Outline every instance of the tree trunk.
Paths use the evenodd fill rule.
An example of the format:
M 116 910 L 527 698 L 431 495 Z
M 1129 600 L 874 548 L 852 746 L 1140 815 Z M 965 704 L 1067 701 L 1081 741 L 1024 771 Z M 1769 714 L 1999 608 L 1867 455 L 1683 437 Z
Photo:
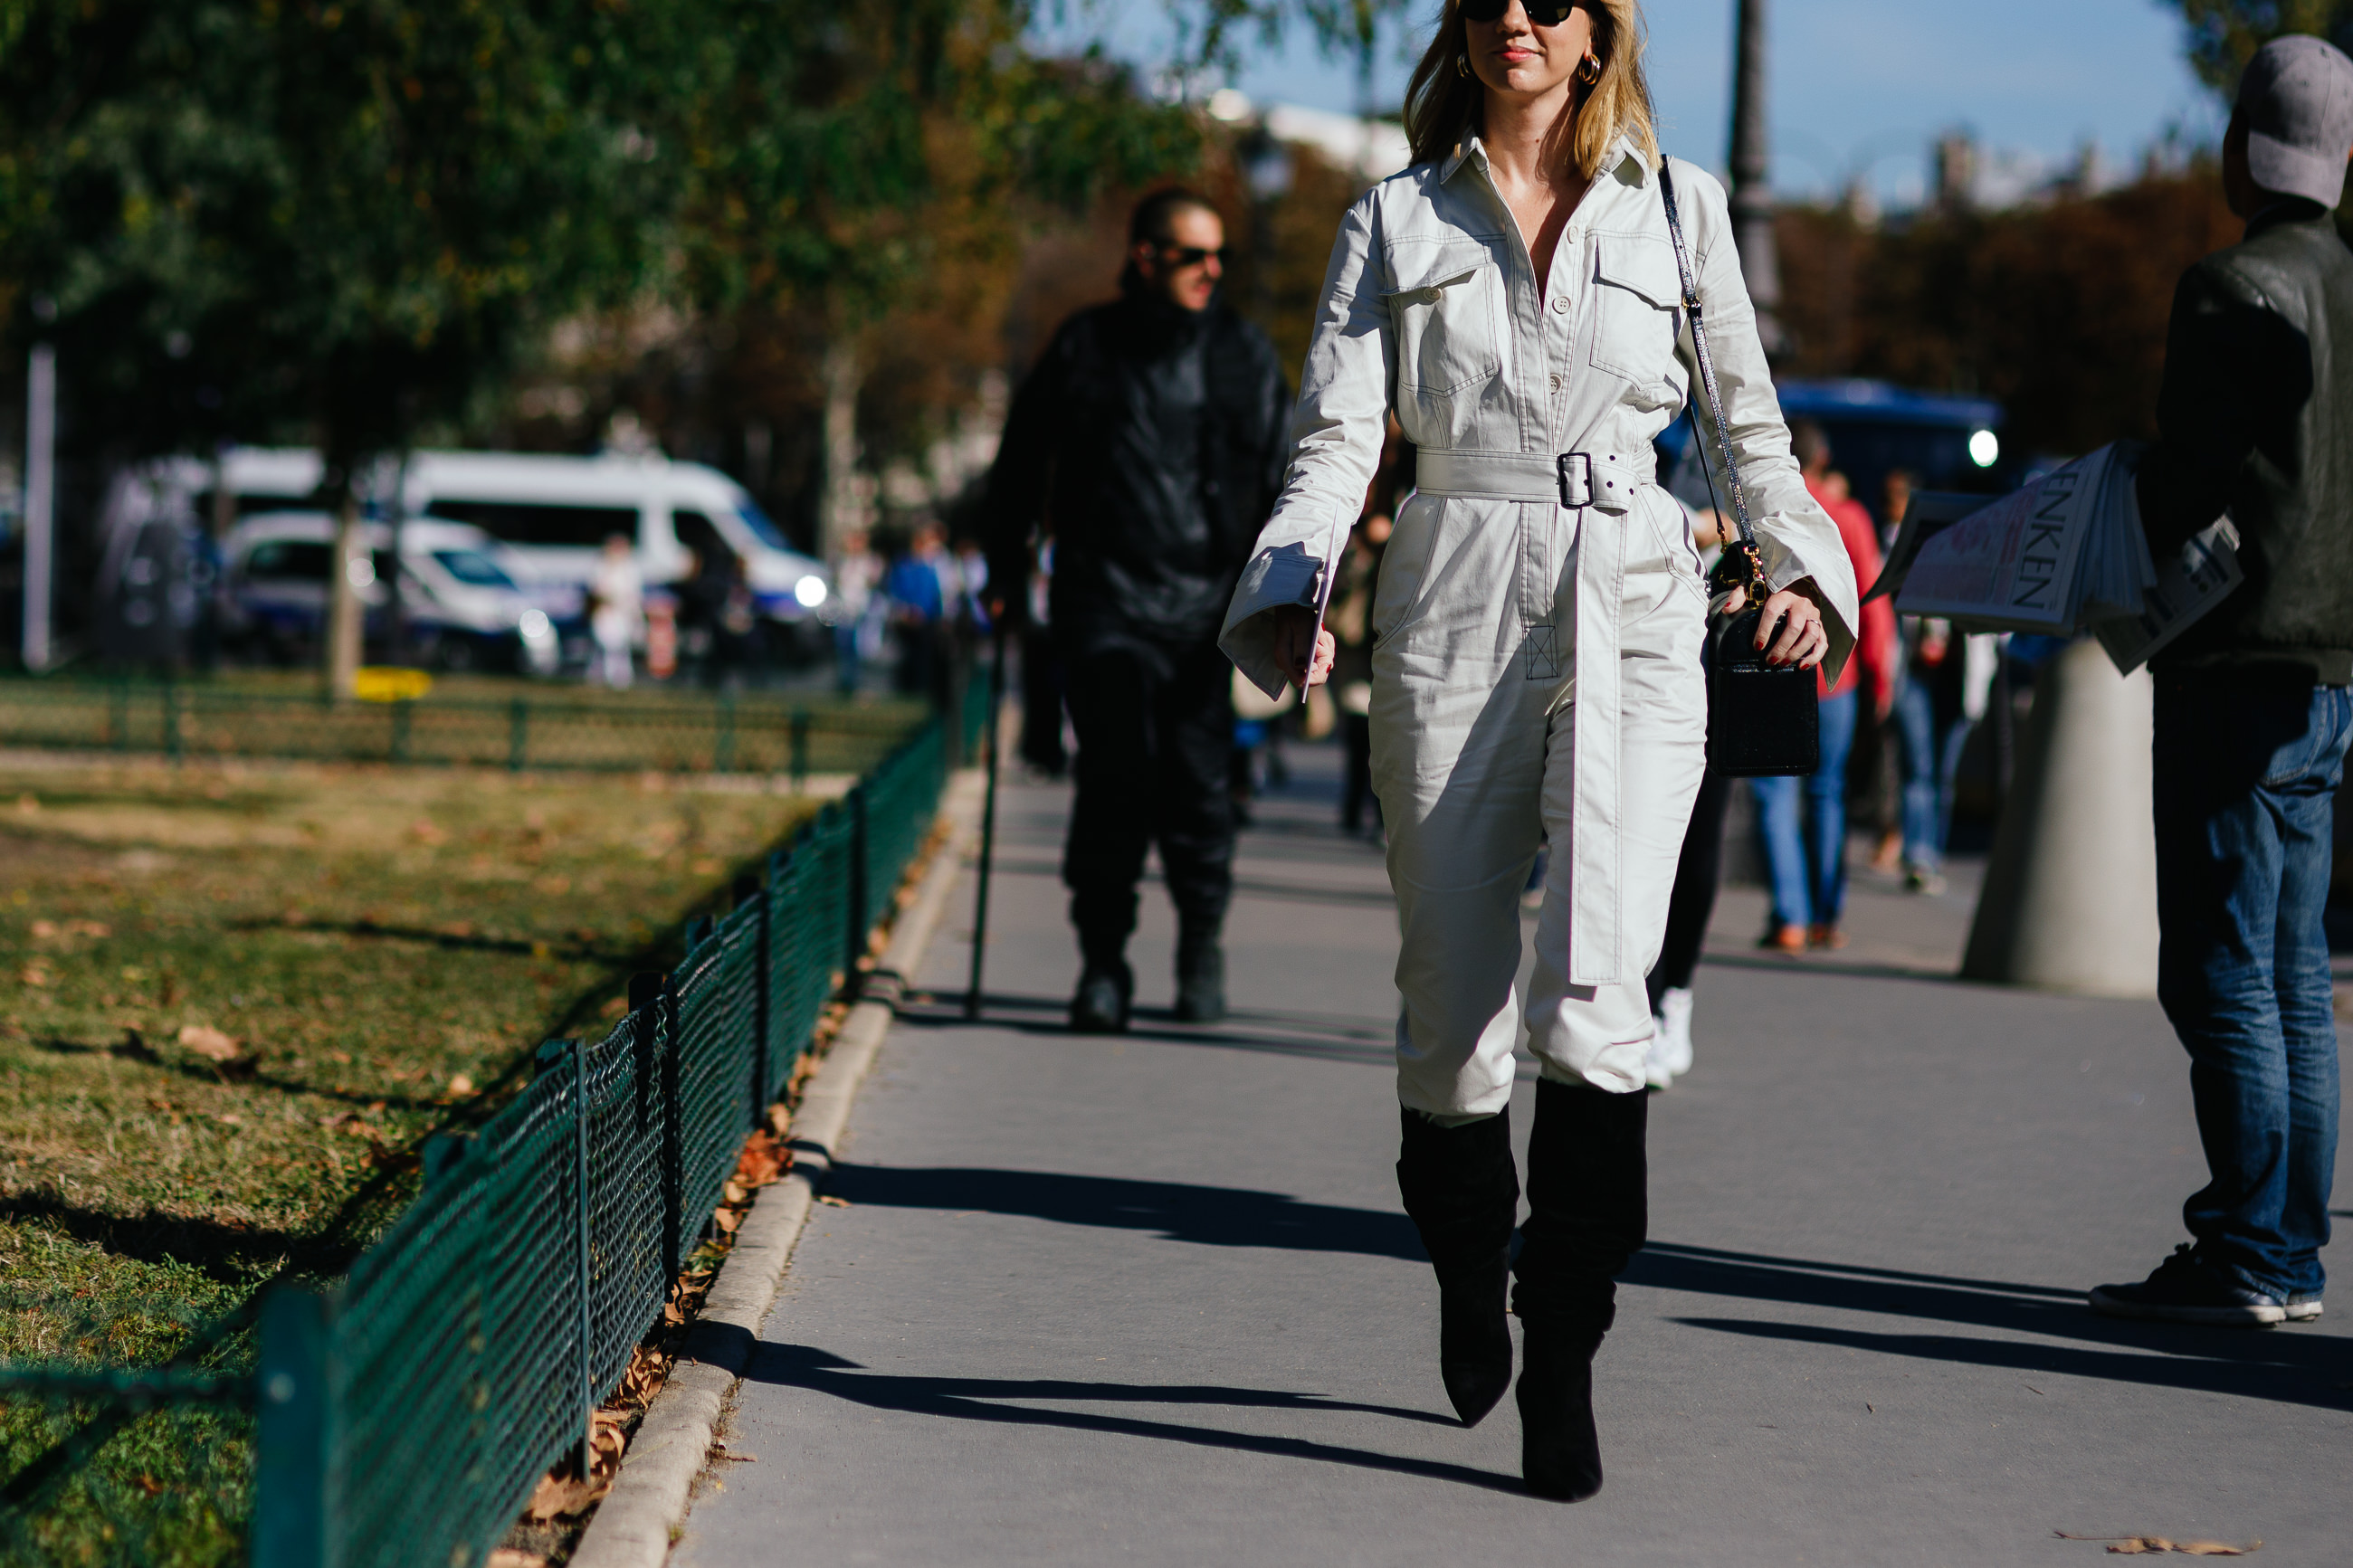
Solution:
M 329 609 L 326 630 L 326 672 L 330 695 L 337 701 L 352 700 L 356 693 L 356 676 L 363 656 L 364 605 L 361 594 L 362 585 L 372 574 L 372 562 L 364 542 L 359 501 L 354 484 L 347 477 L 342 484 L 335 511 L 337 526 L 329 574 Z
M 838 558 L 845 534 L 865 524 L 864 505 L 858 475 L 857 401 L 864 378 L 854 339 L 845 332 L 835 335 L 828 345 L 823 363 L 824 405 L 823 489 L 820 502 L 818 552 L 825 560 Z

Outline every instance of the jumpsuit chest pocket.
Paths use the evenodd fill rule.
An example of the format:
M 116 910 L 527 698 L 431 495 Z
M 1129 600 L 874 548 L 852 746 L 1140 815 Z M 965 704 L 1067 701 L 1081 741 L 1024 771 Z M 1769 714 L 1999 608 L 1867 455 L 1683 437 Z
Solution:
M 1590 358 L 1595 367 L 1620 377 L 1664 402 L 1680 401 L 1672 381 L 1682 286 L 1670 241 L 1645 234 L 1604 234 L 1595 237 L 1595 306 L 1599 314 Z
M 1400 407 L 1415 404 L 1444 424 L 1454 401 L 1494 381 L 1503 369 L 1504 310 L 1502 273 L 1487 246 L 1472 239 L 1435 244 L 1398 244 L 1390 256 L 1390 268 L 1398 284 L 1382 294 L 1390 310 L 1397 347 L 1397 403 Z

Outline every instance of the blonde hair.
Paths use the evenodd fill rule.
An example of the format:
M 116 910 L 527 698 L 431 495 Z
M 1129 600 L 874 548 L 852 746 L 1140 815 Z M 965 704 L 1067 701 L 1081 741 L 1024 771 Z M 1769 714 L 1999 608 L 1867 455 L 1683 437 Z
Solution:
M 1600 66 L 1599 77 L 1588 89 L 1580 84 L 1570 154 L 1578 175 L 1590 180 L 1620 136 L 1629 137 L 1651 167 L 1659 161 L 1653 110 L 1642 63 L 1647 37 L 1639 0 L 1579 0 L 1593 19 L 1593 52 Z M 1446 0 L 1437 32 L 1411 77 L 1406 95 L 1404 120 L 1415 163 L 1441 161 L 1478 125 L 1486 89 L 1479 78 L 1458 68 L 1467 58 L 1467 37 L 1459 0 Z

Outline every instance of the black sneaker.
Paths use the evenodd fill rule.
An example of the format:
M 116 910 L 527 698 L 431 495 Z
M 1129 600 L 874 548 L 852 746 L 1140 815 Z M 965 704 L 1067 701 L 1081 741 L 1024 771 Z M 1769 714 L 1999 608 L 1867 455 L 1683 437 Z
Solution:
M 2279 1299 L 2252 1289 L 2210 1267 L 2185 1242 L 2143 1282 L 2098 1286 L 2088 1293 L 2088 1303 L 2094 1312 L 2111 1317 L 2226 1327 L 2268 1327 L 2286 1321 L 2287 1310 Z
M 2283 1306 L 2285 1321 L 2310 1321 L 2318 1320 L 2323 1314 L 2323 1298 L 2320 1292 L 2292 1292 L 2284 1299 Z
M 1132 973 L 1124 962 L 1115 967 L 1092 965 L 1085 970 L 1070 1008 L 1069 1026 L 1073 1032 L 1086 1034 L 1121 1033 L 1128 1029 L 1133 983 Z
M 1179 949 L 1176 977 L 1177 992 L 1174 1013 L 1176 1021 L 1188 1024 L 1213 1024 L 1223 1020 L 1226 1016 L 1222 952 L 1214 940 L 1184 942 Z

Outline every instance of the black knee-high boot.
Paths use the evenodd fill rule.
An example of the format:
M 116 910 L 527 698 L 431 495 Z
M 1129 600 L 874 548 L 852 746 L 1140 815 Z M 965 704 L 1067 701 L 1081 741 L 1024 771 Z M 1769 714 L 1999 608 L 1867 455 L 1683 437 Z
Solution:
M 1515 1394 L 1524 1427 L 1524 1475 L 1531 1493 L 1565 1501 L 1581 1501 L 1601 1489 L 1602 1470 L 1591 1401 L 1592 1359 L 1614 1316 L 1614 1280 L 1647 1237 L 1646 1096 L 1541 1081 L 1527 1165 L 1531 1215 L 1525 1224 L 1513 1305 L 1524 1326 L 1524 1366 Z
M 1474 1426 L 1498 1403 L 1511 1384 L 1512 1346 L 1506 1311 L 1508 1247 L 1517 1211 L 1519 1186 L 1512 1155 L 1507 1112 L 1458 1127 L 1446 1129 L 1417 1110 L 1404 1110 L 1398 1173 L 1403 1202 L 1433 1263 L 1441 1291 L 1440 1373 L 1448 1394 L 1465 1427 Z

